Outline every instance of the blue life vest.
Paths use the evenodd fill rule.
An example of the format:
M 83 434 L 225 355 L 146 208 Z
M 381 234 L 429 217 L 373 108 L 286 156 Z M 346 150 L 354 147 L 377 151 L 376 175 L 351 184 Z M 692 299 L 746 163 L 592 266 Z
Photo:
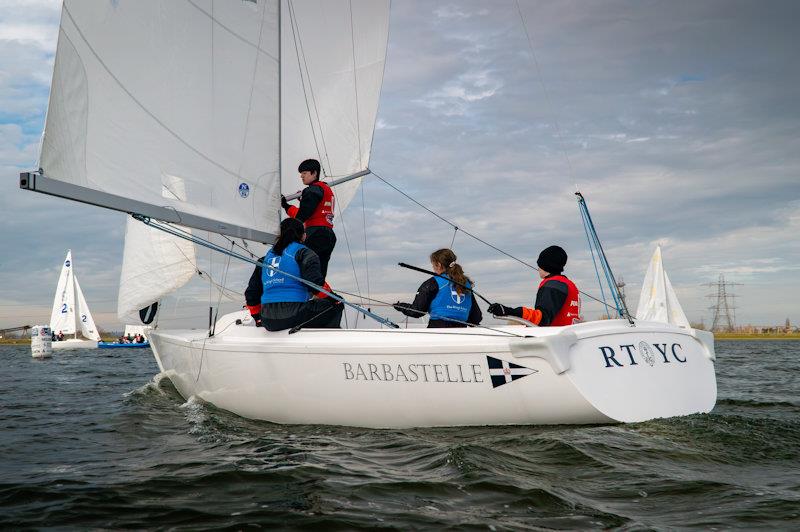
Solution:
M 455 285 L 450 282 L 446 275 L 434 277 L 438 286 L 438 292 L 431 304 L 429 311 L 431 319 L 439 319 L 448 318 L 462 321 L 466 321 L 469 315 L 472 303 L 472 292 L 465 290 L 463 294 L 458 294 Z M 467 282 L 468 287 L 472 286 Z
M 275 255 L 271 249 L 264 258 L 264 263 L 281 271 L 274 270 L 262 265 L 262 275 L 263 291 L 261 299 L 261 304 L 281 302 L 306 302 L 309 298 L 309 290 L 303 283 L 284 274 L 283 272 L 299 278 L 301 274 L 299 265 L 295 258 L 296 252 L 306 247 L 300 243 L 293 242 L 284 249 L 282 255 Z

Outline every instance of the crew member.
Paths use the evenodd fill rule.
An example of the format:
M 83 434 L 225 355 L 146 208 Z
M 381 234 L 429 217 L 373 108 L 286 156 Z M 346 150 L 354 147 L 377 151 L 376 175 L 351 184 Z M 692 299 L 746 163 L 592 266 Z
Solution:
M 433 271 L 438 274 L 426 280 L 419 288 L 412 304 L 399 302 L 394 304 L 395 309 L 407 316 L 417 318 L 421 317 L 427 312 L 430 316 L 428 328 L 439 328 L 466 327 L 470 324 L 478 325 L 482 318 L 482 313 L 471 292 L 472 282 L 465 274 L 461 266 L 456 263 L 457 257 L 452 250 L 444 248 L 434 252 L 429 256 Z
M 261 262 L 274 268 L 264 267 L 257 265 L 249 281 L 245 294 L 247 306 L 258 327 L 262 325 L 269 331 L 277 331 L 291 328 L 300 325 L 313 328 L 339 328 L 343 307 L 339 302 L 329 298 L 321 299 L 313 296 L 307 285 L 301 282 L 299 278 L 321 286 L 324 282 L 317 254 L 301 243 L 305 239 L 304 224 L 293 218 L 287 218 L 281 222 L 279 235 L 273 246 Z
M 563 248 L 554 245 L 546 248 L 540 254 L 537 261 L 541 281 L 538 289 L 534 308 L 522 307 L 510 308 L 498 303 L 489 306 L 488 311 L 496 316 L 517 316 L 540 326 L 560 326 L 571 325 L 580 321 L 580 306 L 578 289 L 572 281 L 562 274 L 567 261 L 567 255 Z
M 300 163 L 298 170 L 301 180 L 306 187 L 301 194 L 299 207 L 290 205 L 283 195 L 280 202 L 289 216 L 303 222 L 306 232 L 305 246 L 312 250 L 317 254 L 323 279 L 326 278 L 329 260 L 336 243 L 336 238 L 333 228 L 335 198 L 332 189 L 325 183 L 319 180 L 321 169 L 319 161 L 311 158 Z

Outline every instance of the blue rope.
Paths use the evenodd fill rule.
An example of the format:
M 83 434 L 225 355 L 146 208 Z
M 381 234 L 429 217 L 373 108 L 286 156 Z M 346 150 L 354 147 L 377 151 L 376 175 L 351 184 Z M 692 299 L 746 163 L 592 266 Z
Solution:
M 609 264 L 602 250 L 598 235 L 587 206 L 583 197 L 579 194 L 579 209 L 589 245 L 590 252 L 592 256 L 593 263 L 603 299 L 605 304 L 605 294 L 595 258 L 595 250 L 597 250 L 597 254 L 606 282 L 608 286 L 615 305 L 618 317 L 624 317 L 621 299 Z
M 586 235 L 588 244 L 594 267 L 597 279 L 604 305 L 609 306 L 606 301 L 606 299 L 602 283 L 599 275 L 599 271 L 597 265 L 593 246 L 584 212 L 583 205 L 579 203 L 579 210 L 581 214 L 582 221 Z

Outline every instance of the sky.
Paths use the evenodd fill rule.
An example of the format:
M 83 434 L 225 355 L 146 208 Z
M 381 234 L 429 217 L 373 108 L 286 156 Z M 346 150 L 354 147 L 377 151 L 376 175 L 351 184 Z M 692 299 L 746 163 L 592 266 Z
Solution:
M 690 322 L 712 322 L 712 285 L 722 273 L 734 286 L 737 323 L 765 324 L 800 323 L 800 70 L 799 3 L 792 1 L 499 1 L 440 2 L 393 0 L 388 52 L 370 168 L 461 228 L 532 264 L 543 247 L 558 243 L 570 254 L 566 272 L 585 293 L 600 295 L 574 195 L 576 187 L 584 194 L 613 270 L 625 283 L 629 307 L 635 309 L 649 258 L 658 244 L 662 245 L 664 264 Z M 4 0 L 0 16 L 0 168 L 4 183 L 0 197 L 0 328 L 47 322 L 65 250 L 72 248 L 76 273 L 98 326 L 109 331 L 122 329 L 116 317 L 116 296 L 123 245 L 125 215 L 18 190 L 18 172 L 35 169 L 47 102 L 61 3 L 49 0 Z M 451 244 L 480 294 L 510 306 L 532 305 L 538 281 L 536 272 L 468 237 L 435 218 L 371 176 L 337 223 L 338 244 L 330 266 L 330 283 L 338 290 L 365 294 L 384 301 L 410 300 L 425 276 L 395 266 L 400 261 L 427 267 L 429 252 Z M 163 304 L 161 326 L 205 327 L 210 303 L 217 306 L 218 295 L 200 276 Z M 199 267 L 221 282 L 228 261 L 201 250 Z M 225 285 L 242 293 L 252 266 L 235 263 L 229 266 Z M 583 315 L 592 320 L 602 314 L 602 306 L 584 299 Z M 222 311 L 238 309 L 244 301 L 222 299 Z M 396 312 L 374 305 L 375 312 L 400 320 Z

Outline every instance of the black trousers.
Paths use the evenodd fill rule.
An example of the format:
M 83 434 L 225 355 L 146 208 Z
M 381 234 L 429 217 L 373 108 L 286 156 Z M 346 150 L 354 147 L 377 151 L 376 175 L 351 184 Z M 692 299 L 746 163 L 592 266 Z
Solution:
M 344 307 L 345 306 L 329 298 L 323 299 L 314 299 L 301 303 L 270 303 L 262 306 L 262 324 L 268 331 L 276 331 L 285 330 L 303 324 L 303 328 L 340 328 L 340 324 Z
M 304 245 L 315 252 L 319 257 L 322 276 L 325 278 L 327 274 L 328 265 L 331 255 L 336 243 L 336 235 L 332 229 L 324 226 L 313 226 L 306 229 L 306 239 L 303 243 Z

